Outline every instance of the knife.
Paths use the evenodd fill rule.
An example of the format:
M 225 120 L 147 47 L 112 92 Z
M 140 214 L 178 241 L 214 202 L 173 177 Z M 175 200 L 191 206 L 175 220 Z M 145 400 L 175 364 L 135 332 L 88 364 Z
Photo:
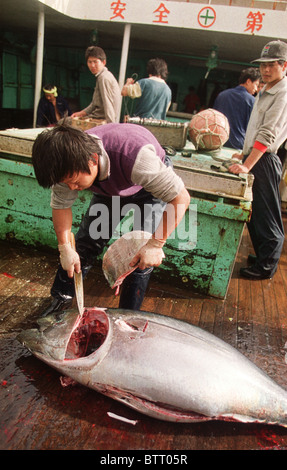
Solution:
M 78 272 L 77 274 L 74 270 L 74 277 L 75 291 L 78 310 L 81 317 L 83 315 L 84 307 L 84 299 L 83 282 L 82 271 Z M 72 247 L 76 252 L 75 239 L 74 235 L 71 231 L 71 245 Z

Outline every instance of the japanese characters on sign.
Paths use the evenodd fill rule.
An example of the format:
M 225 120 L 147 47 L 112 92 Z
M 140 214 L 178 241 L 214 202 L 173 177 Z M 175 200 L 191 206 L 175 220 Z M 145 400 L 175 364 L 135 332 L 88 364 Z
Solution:
M 126 24 L 137 24 L 173 27 L 191 29 L 249 35 L 255 35 L 274 38 L 287 39 L 286 18 L 285 12 L 277 10 L 251 7 L 216 4 L 214 0 L 202 4 L 184 0 L 180 1 L 164 0 L 81 0 L 38 0 L 42 3 L 68 16 L 79 19 L 112 22 Z
M 207 29 L 212 27 L 216 22 L 216 9 L 210 6 L 206 6 L 201 8 L 197 15 L 197 22 L 199 27 Z M 165 0 L 166 4 L 162 1 L 158 1 L 158 6 L 152 12 L 153 18 L 152 22 L 160 24 L 169 24 L 169 16 L 172 12 L 172 4 Z M 246 17 L 246 22 L 244 32 L 249 32 L 253 34 L 262 28 L 265 14 L 259 11 L 255 12 L 249 11 Z M 111 15 L 109 19 L 111 20 L 125 20 L 125 14 L 127 10 L 127 3 L 120 0 L 110 2 Z M 130 4 L 128 8 L 132 8 L 132 4 Z M 169 8 L 166 7 L 168 3 Z
M 110 20 L 117 19 L 115 18 L 125 19 L 124 14 L 124 13 L 126 9 L 126 3 L 124 3 L 119 0 L 115 1 L 117 2 L 112 2 L 111 5 L 111 9 L 113 13 L 111 17 L 110 16 Z
M 254 31 L 258 31 L 262 28 L 263 22 L 263 15 L 264 17 L 265 13 L 260 13 L 260 11 L 259 11 L 256 13 L 254 13 L 250 11 L 248 15 L 247 16 L 247 22 L 245 31 L 249 31 L 252 33 L 256 32 Z
M 165 7 L 164 3 L 160 3 L 160 4 L 157 9 L 156 8 L 153 12 L 153 14 L 156 14 L 156 19 L 153 20 L 154 23 L 163 23 L 168 24 L 168 15 L 170 14 L 170 10 L 169 10 Z

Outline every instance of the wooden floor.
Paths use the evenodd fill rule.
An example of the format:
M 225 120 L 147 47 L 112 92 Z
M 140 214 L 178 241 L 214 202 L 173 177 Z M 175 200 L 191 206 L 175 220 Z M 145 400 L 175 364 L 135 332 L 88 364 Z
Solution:
M 63 388 L 60 383 L 58 373 L 32 356 L 16 339 L 18 332 L 29 327 L 47 304 L 51 285 L 58 262 L 56 252 L 18 246 L 14 243 L 0 242 L 0 446 L 1 450 L 150 450 L 240 450 L 287 449 L 287 429 L 275 426 L 251 425 L 233 423 L 211 422 L 186 425 L 161 422 L 139 414 L 112 400 L 82 386 Z M 239 278 L 239 268 L 245 265 L 248 253 L 252 252 L 248 234 L 245 230 L 226 299 L 222 300 L 203 297 L 152 282 L 141 309 L 171 316 L 188 321 L 217 335 L 240 350 L 287 390 L 287 366 L 285 360 L 287 336 L 287 245 L 285 244 L 278 271 L 272 281 L 250 281 Z M 117 307 L 118 299 L 107 285 L 99 266 L 94 268 L 85 281 L 85 306 Z M 112 412 L 120 416 L 137 420 L 136 426 L 107 416 L 107 412 Z M 287 220 L 285 216 L 285 227 L 287 233 Z

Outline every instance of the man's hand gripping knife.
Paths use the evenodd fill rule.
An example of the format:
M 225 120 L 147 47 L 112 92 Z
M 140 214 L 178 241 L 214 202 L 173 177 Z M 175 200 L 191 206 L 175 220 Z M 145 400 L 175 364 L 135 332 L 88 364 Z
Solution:
M 60 253 L 60 262 L 63 269 L 67 271 L 68 276 L 72 278 L 74 273 L 74 271 L 79 272 L 81 271 L 81 266 L 80 259 L 78 254 L 72 247 L 70 242 L 60 245 L 58 245 L 58 249 Z

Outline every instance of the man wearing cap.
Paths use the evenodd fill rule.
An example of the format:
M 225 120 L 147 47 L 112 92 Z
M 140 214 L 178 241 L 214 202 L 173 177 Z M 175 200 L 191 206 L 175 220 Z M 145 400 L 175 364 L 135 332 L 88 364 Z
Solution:
M 245 268 L 241 268 L 240 273 L 243 277 L 255 280 L 272 278 L 276 271 L 284 241 L 284 231 L 281 213 L 281 206 L 279 186 L 282 175 L 282 165 L 276 151 L 287 138 L 287 81 L 286 77 L 287 59 L 287 43 L 275 39 L 264 46 L 260 58 L 253 61 L 260 63 L 260 72 L 265 85 L 256 98 L 246 133 L 242 155 L 242 164 L 234 164 L 229 167 L 229 171 L 236 174 L 253 172 L 254 176 L 252 215 L 248 227 L 256 257 L 252 259 L 252 266 Z M 236 153 L 234 157 L 240 157 Z
M 55 124 L 61 119 L 72 114 L 67 101 L 63 97 L 58 95 L 57 87 L 50 84 L 48 84 L 43 87 L 44 96 L 40 100 L 38 105 L 37 112 L 36 127 L 44 127 L 51 126 Z

